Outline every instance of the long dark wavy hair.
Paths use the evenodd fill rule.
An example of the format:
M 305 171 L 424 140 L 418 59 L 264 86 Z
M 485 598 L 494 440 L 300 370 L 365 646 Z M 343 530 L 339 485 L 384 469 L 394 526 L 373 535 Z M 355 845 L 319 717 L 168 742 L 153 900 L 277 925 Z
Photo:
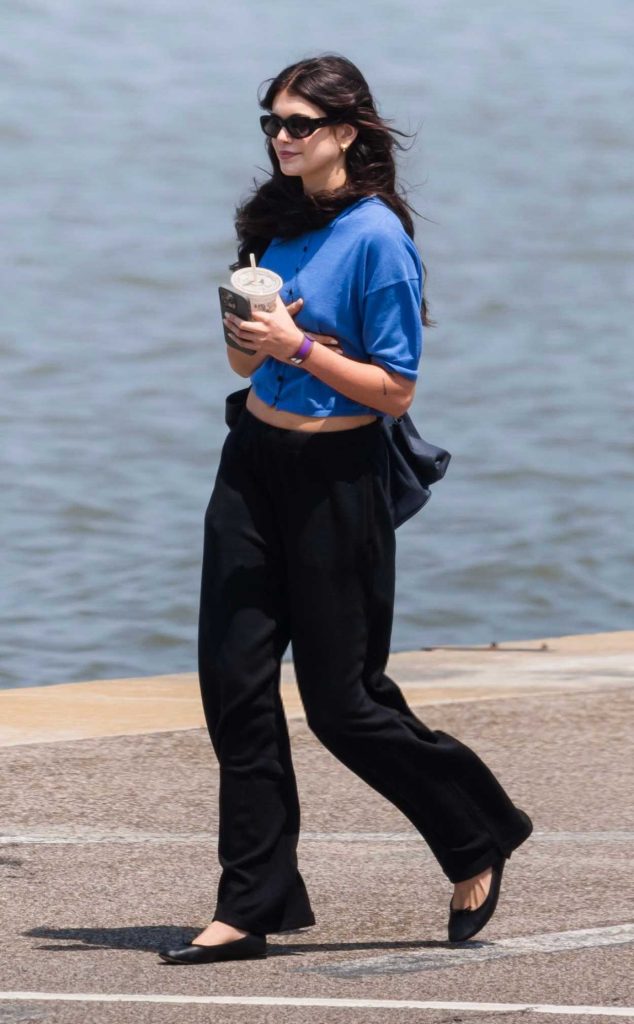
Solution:
M 247 200 L 236 208 L 235 225 L 239 245 L 237 261 L 229 266 L 232 271 L 249 265 L 249 254 L 253 252 L 258 262 L 272 237 L 293 238 L 307 231 L 322 228 L 344 209 L 365 196 L 377 195 L 397 214 L 410 239 L 415 237 L 411 213 L 417 213 L 408 203 L 396 181 L 394 149 L 407 149 L 395 136 L 412 137 L 393 127 L 377 113 L 369 87 L 363 75 L 351 61 L 340 55 L 328 53 L 294 63 L 263 83 L 269 87 L 258 101 L 262 110 L 271 111 L 277 93 L 287 90 L 321 108 L 326 115 L 357 127 L 357 136 L 346 152 L 347 179 L 343 187 L 305 194 L 301 176 L 284 176 L 270 138 L 266 139 L 266 147 L 273 170 L 270 178 L 260 185 L 254 180 L 255 189 Z M 434 321 L 429 320 L 427 302 L 423 296 L 420 318 L 425 326 L 435 326 Z

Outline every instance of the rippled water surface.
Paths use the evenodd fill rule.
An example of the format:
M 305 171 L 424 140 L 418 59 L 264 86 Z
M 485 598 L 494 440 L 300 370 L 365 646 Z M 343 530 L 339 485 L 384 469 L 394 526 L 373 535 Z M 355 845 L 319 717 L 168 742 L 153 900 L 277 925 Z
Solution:
M 168 3 L 163 0 L 5 0 L 0 18 L 1 391 L 2 686 L 195 670 L 195 640 L 203 519 L 224 434 L 222 398 L 241 383 L 227 367 L 218 321 L 216 289 L 234 258 L 233 209 L 267 168 L 256 97 L 259 84 L 295 59 L 332 48 L 349 56 L 365 71 L 384 115 L 419 137 L 401 159 L 402 179 L 418 212 L 416 241 L 428 269 L 427 293 L 437 328 L 428 330 L 413 414 L 423 434 L 453 451 L 453 463 L 423 513 L 400 530 L 394 649 L 632 628 L 633 369 L 634 21 L 629 0 L 575 3 L 367 2 L 362 23 L 350 7 L 325 0 L 316 9 L 283 1 L 270 6 L 261 32 L 252 33 L 252 4 Z

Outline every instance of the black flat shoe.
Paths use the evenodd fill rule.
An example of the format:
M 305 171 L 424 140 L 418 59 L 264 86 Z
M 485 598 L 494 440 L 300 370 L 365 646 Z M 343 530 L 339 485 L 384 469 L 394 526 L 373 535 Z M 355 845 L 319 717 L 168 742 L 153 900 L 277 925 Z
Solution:
M 158 954 L 166 963 L 193 964 L 246 959 L 263 958 L 267 956 L 266 935 L 249 934 L 242 938 L 224 943 L 212 945 L 206 945 L 191 943 L 179 948 L 161 950 Z
M 451 942 L 465 941 L 473 936 L 482 929 L 492 916 L 497 906 L 505 860 L 503 856 L 492 866 L 492 873 L 489 892 L 485 900 L 481 906 L 473 910 L 469 909 L 452 909 L 450 900 L 450 912 L 448 924 L 448 937 Z

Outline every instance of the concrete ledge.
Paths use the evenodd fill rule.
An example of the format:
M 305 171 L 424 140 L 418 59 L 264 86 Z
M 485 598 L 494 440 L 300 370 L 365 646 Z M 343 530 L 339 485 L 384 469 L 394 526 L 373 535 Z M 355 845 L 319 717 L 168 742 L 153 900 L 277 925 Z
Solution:
M 503 643 L 494 647 L 439 647 L 391 655 L 388 671 L 402 689 L 411 706 L 467 701 L 509 698 L 525 695 L 631 688 L 634 678 L 634 630 Z M 196 673 L 73 683 L 0 690 L 0 746 L 191 729 L 205 727 Z M 284 663 L 282 675 L 282 696 L 288 719 L 304 717 L 291 663 Z

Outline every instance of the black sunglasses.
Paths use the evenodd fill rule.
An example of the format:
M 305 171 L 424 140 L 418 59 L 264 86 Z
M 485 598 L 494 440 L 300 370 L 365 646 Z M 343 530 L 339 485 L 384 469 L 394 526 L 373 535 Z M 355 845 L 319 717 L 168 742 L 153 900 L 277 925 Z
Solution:
M 264 133 L 271 138 L 276 138 L 283 126 L 290 136 L 297 139 L 307 138 L 317 129 L 322 126 L 338 123 L 338 119 L 331 117 L 312 118 L 301 114 L 295 114 L 285 119 L 273 114 L 265 114 L 260 117 L 260 124 Z

